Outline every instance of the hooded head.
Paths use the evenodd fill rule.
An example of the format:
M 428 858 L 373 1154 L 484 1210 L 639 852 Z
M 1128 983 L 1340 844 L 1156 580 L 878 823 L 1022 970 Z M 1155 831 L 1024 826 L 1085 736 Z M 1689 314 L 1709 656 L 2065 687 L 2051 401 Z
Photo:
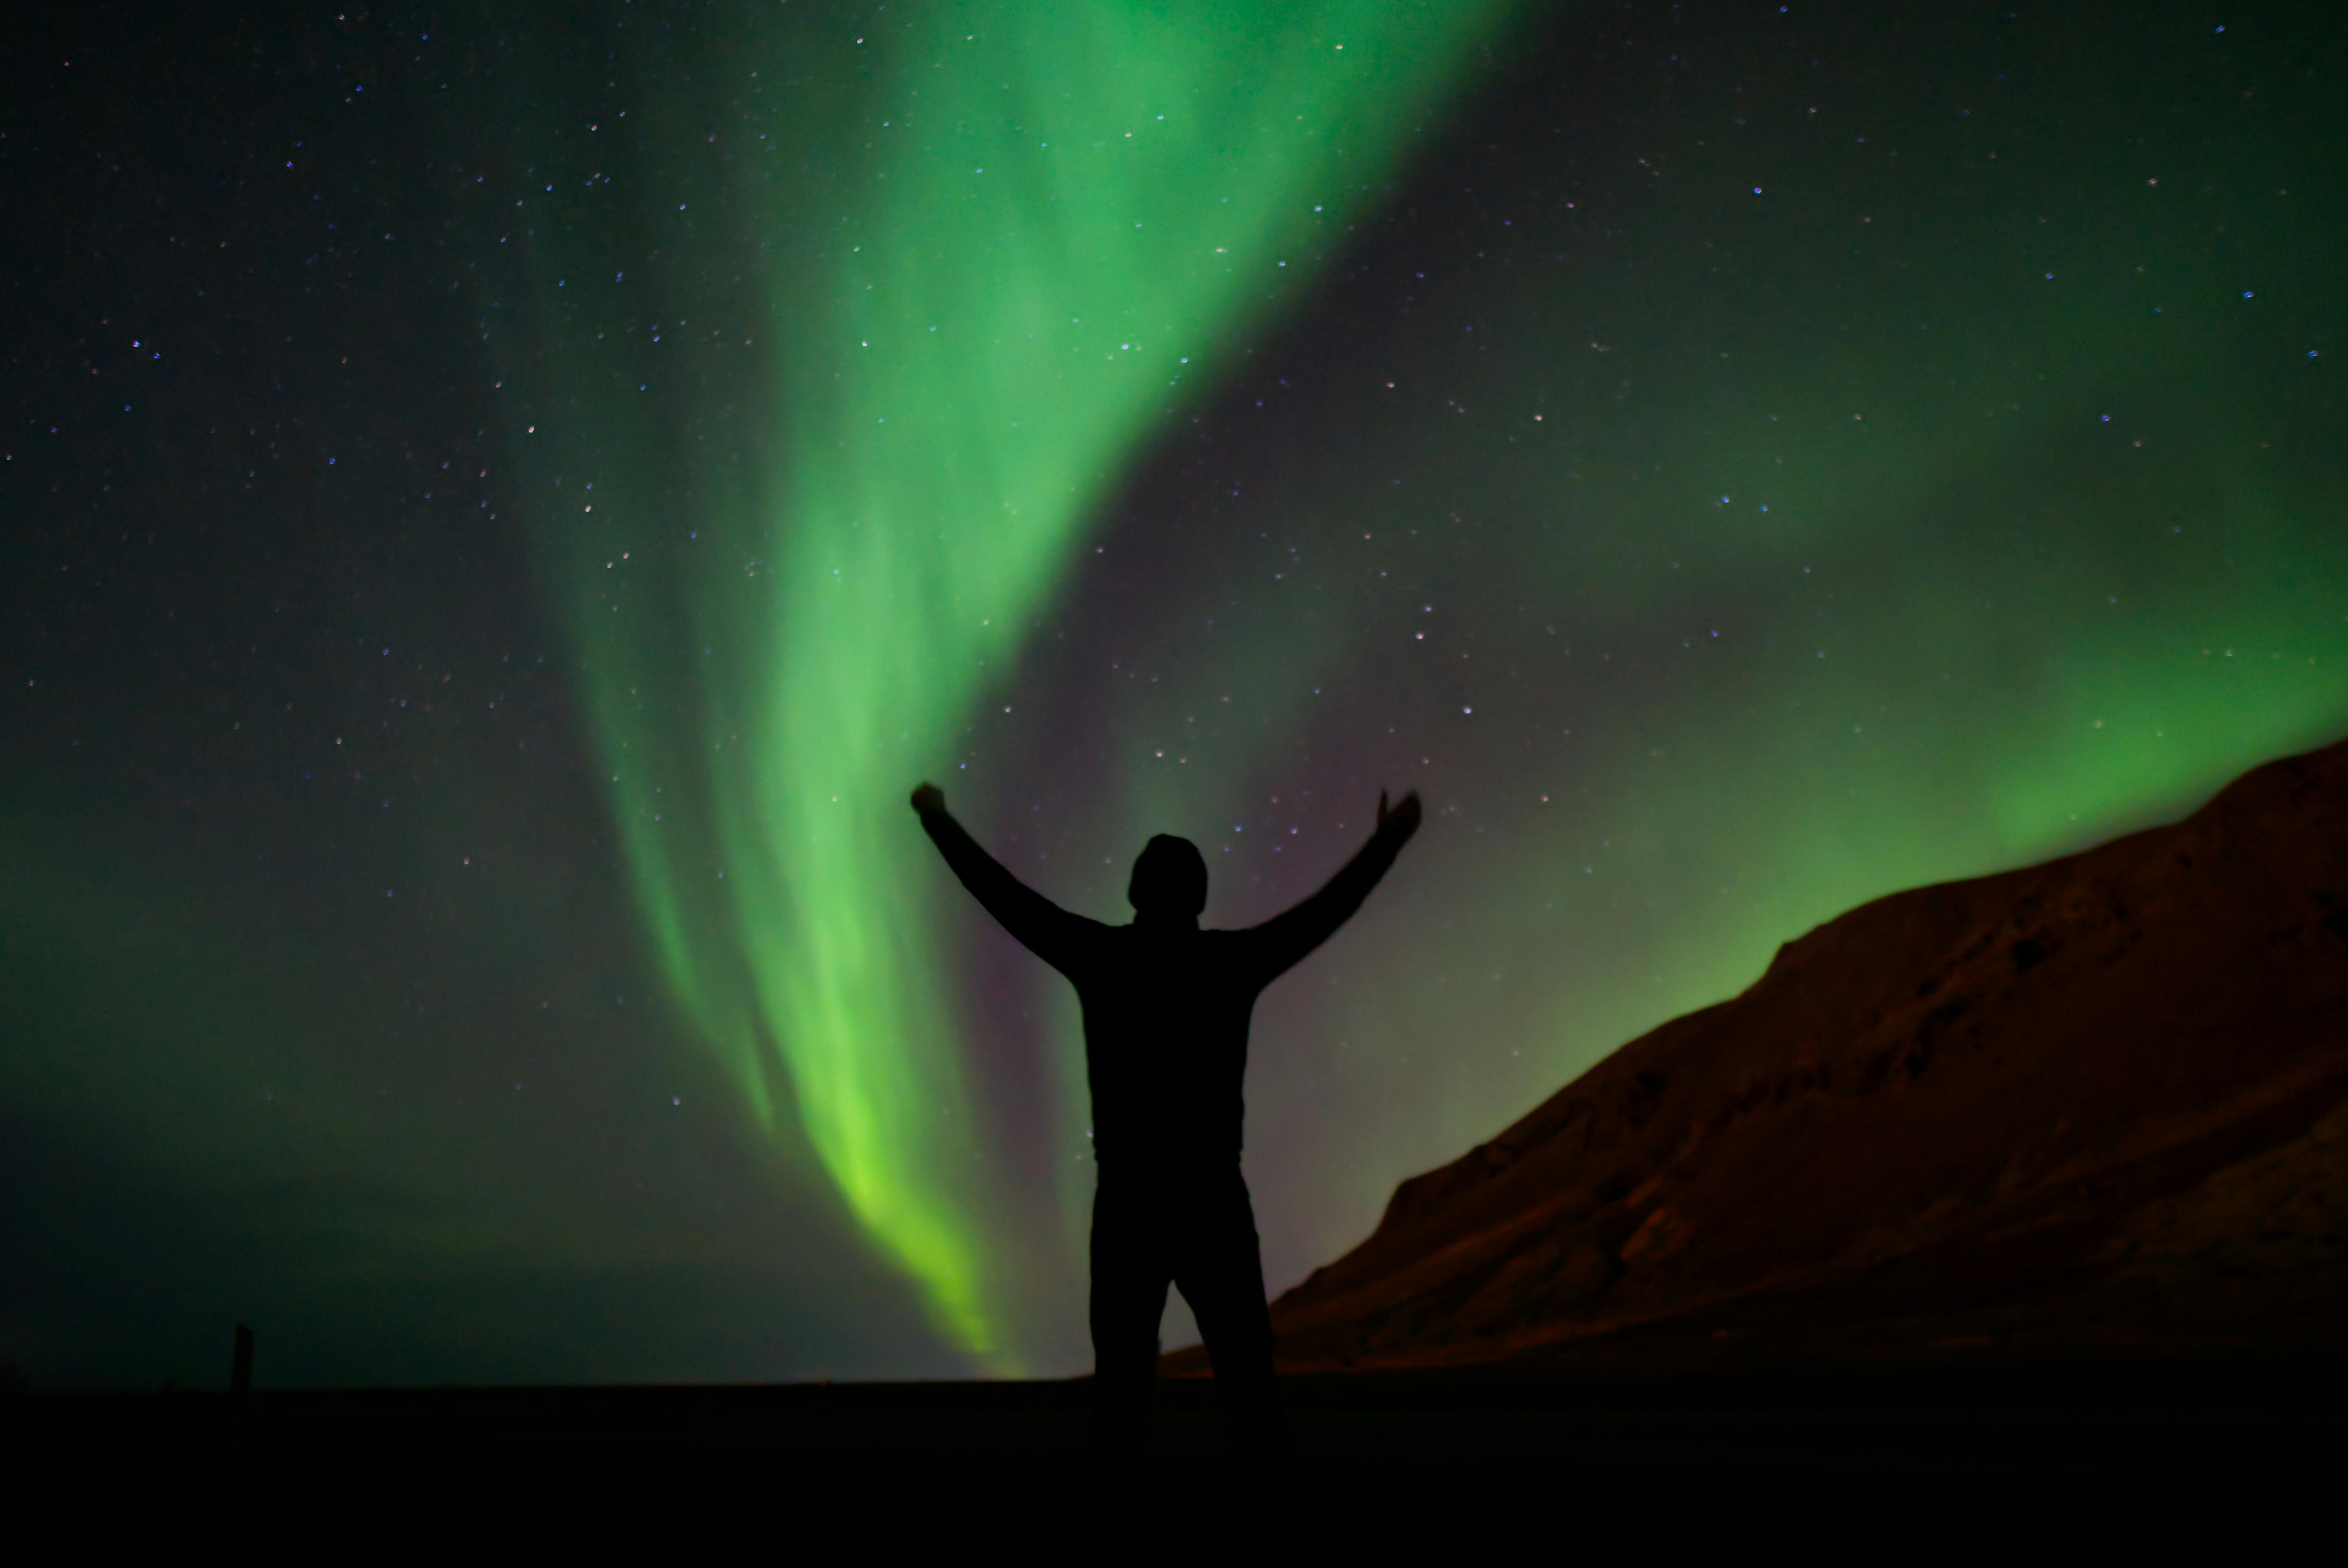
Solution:
M 1128 900 L 1140 920 L 1193 923 L 1205 905 L 1207 890 L 1207 870 L 1201 852 L 1189 840 L 1163 834 L 1153 837 L 1135 861 L 1128 885 Z

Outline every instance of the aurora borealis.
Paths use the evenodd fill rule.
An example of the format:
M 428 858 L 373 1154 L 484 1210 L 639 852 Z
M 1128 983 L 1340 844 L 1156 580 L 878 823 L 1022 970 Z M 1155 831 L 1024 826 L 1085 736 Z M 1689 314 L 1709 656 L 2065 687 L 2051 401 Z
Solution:
M 1210 924 L 1253 922 L 1308 892 L 1357 844 L 1380 787 L 1421 790 L 1428 826 L 1375 903 L 1257 1010 L 1247 1157 L 1275 1290 L 1359 1239 L 1398 1179 L 1453 1157 L 1644 1026 L 1741 988 L 1780 942 L 1872 895 L 2024 861 L 2182 811 L 2244 767 L 2348 732 L 2348 530 L 2340 514 L 2338 29 L 2321 11 L 2095 13 L 1631 5 L 1249 8 L 740 5 L 381 12 L 157 38 L 79 21 L 15 91 L 4 165 L 36 232 L 10 276 L 21 351 L 7 451 L 5 1076 L 11 1200 L 0 1355 L 58 1382 L 202 1377 L 216 1321 L 256 1320 L 289 1380 L 759 1377 L 1081 1368 L 1086 1109 L 1072 1005 L 938 872 L 902 798 L 926 774 L 1005 863 L 1069 908 L 1117 919 L 1129 858 L 1152 830 L 1187 833 L 1210 858 Z
M 859 1221 L 926 1286 L 948 1331 L 973 1351 L 995 1350 L 1003 1285 L 985 1283 L 983 1258 L 1004 1251 L 967 1189 L 986 1180 L 946 1014 L 924 976 L 938 946 L 922 855 L 902 831 L 899 781 L 939 762 L 1061 578 L 1107 488 L 1141 437 L 1311 271 L 1324 231 L 1354 211 L 1418 112 L 1481 32 L 1478 9 L 1305 8 L 1269 27 L 1251 5 L 1174 18 L 1147 7 L 998 6 L 875 16 L 862 36 L 783 9 L 701 56 L 716 90 L 641 96 L 585 73 L 566 123 L 537 98 L 512 106 L 525 175 L 557 199 L 515 213 L 535 263 L 523 335 L 543 361 L 510 352 L 526 458 L 565 597 L 645 920 L 673 987 L 733 1069 L 762 1129 L 787 1099 Z M 644 28 L 615 14 L 606 36 L 624 57 Z M 808 166 L 856 126 L 837 166 Z M 743 288 L 711 298 L 710 276 L 730 272 Z

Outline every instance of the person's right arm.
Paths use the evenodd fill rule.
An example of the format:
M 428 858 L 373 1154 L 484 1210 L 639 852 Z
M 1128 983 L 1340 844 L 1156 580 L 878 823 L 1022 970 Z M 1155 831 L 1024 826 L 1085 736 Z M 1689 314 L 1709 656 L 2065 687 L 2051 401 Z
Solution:
M 1084 933 L 1095 923 L 1063 910 L 1020 882 L 983 849 L 946 810 L 942 789 L 927 781 L 912 791 L 911 804 L 944 860 L 966 888 L 1009 934 L 1055 969 L 1070 975 Z
M 1383 790 L 1378 802 L 1376 828 L 1366 843 L 1322 889 L 1288 911 L 1244 933 L 1251 945 L 1259 984 L 1268 984 L 1326 940 L 1359 908 L 1421 823 L 1421 805 L 1414 789 L 1390 809 Z

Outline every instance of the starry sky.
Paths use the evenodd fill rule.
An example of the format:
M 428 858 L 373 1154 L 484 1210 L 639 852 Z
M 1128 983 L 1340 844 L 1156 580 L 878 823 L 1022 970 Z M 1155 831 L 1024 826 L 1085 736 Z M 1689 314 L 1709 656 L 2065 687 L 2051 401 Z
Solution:
M 2327 7 L 1576 4 L 1235 7 L 720 4 L 298 9 L 184 18 L 94 5 L 37 23 L 0 94 L 7 384 L 0 409 L 0 1354 L 44 1386 L 219 1383 L 234 1319 L 256 1326 L 263 1383 L 741 1379 L 1080 1371 L 1089 1155 L 1074 1000 L 968 904 L 902 803 L 923 776 L 1014 871 L 1071 909 L 1117 920 L 1130 857 L 1154 830 L 1192 837 L 1210 859 L 1209 923 L 1252 923 L 1311 891 L 1365 835 L 1380 788 L 1419 789 L 1428 823 L 1356 921 L 1258 1006 L 1246 1160 L 1274 1290 L 1360 1239 L 1397 1180 L 1457 1156 L 1640 1030 L 1747 985 L 1781 941 L 1882 892 L 2019 864 L 2183 812 L 2249 765 L 2348 734 L 2348 517 L 2343 517 L 2341 33 Z

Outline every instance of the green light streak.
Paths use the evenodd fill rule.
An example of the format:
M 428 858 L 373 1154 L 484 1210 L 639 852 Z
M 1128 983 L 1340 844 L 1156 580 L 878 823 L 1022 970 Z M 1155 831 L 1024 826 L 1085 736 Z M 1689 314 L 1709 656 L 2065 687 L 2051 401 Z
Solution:
M 924 774 L 953 787 L 953 738 L 1046 601 L 1118 469 L 1318 269 L 1504 6 L 1468 0 L 1449 6 L 959 5 L 855 37 L 828 24 L 772 19 L 690 62 L 703 84 L 692 102 L 629 100 L 647 160 L 630 207 L 601 192 L 622 101 L 539 146 L 522 190 L 546 184 L 559 215 L 531 232 L 543 363 L 508 356 L 552 581 L 564 602 L 647 929 L 677 995 L 738 1080 L 755 1122 L 770 1131 L 791 1111 L 860 1223 L 926 1290 L 945 1332 L 1002 1365 L 1014 1283 L 990 1274 L 988 1179 L 938 981 L 934 869 L 901 797 Z M 673 41 L 636 44 L 613 22 L 615 70 L 680 80 Z

